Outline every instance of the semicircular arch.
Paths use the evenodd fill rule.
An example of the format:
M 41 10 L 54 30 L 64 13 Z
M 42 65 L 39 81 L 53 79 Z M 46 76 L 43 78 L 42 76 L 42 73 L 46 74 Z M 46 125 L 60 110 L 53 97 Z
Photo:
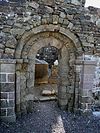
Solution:
M 71 32 L 69 30 L 62 27 L 57 26 L 59 25 L 54 25 L 50 24 L 52 25 L 42 25 L 33 29 L 32 30 L 25 33 L 22 37 L 19 43 L 16 48 L 15 54 L 15 58 L 19 58 L 17 59 L 21 58 L 22 52 L 27 47 L 28 49 L 26 50 L 29 52 L 28 50 L 29 49 L 32 47 L 33 43 L 41 39 L 40 38 L 44 39 L 43 38 L 43 37 L 48 38 L 51 36 L 53 36 L 53 37 L 58 39 L 64 43 L 65 45 L 69 39 L 73 44 L 74 48 L 76 48 L 76 51 L 79 52 L 80 52 L 80 50 L 82 51 L 81 43 L 80 42 L 76 36 Z M 45 36 L 43 34 L 44 32 Z

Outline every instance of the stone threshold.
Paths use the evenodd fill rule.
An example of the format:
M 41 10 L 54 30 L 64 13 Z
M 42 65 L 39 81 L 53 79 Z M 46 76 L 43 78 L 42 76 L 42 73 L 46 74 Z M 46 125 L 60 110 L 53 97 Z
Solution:
M 48 96 L 44 97 L 40 97 L 35 99 L 34 101 L 41 101 L 39 102 L 44 101 L 48 101 L 57 100 L 57 97 L 53 96 L 51 97 Z

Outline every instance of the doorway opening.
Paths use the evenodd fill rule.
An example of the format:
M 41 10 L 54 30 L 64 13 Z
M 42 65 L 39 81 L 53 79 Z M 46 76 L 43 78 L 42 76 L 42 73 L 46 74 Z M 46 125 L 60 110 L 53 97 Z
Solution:
M 39 50 L 38 51 L 36 56 L 35 65 L 35 90 L 36 98 L 38 98 L 38 100 L 52 100 L 56 99 L 58 91 L 57 89 L 58 77 L 58 49 L 56 47 L 52 46 L 49 43 L 48 46 L 44 47 L 43 47 Z

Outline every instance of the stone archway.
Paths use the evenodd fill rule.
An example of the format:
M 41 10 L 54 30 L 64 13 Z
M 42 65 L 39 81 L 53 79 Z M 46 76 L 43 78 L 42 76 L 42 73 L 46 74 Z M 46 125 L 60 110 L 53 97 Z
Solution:
M 16 72 L 16 108 L 17 112 L 25 112 L 29 110 L 31 110 L 31 102 L 34 101 L 34 83 L 35 65 L 35 58 L 38 50 L 43 47 L 47 46 L 49 42 L 50 43 L 52 47 L 53 46 L 59 49 L 59 56 L 58 54 L 59 62 L 59 73 L 58 92 L 58 98 L 59 106 L 64 109 L 67 107 L 72 109 L 73 97 L 72 98 L 74 86 L 74 67 L 75 55 L 77 50 L 75 46 L 76 44 L 77 43 L 74 44 L 70 38 L 66 36 L 61 33 L 55 31 L 51 31 L 47 32 L 48 31 L 42 31 L 42 32 L 35 34 L 33 33 L 35 32 L 31 32 L 31 34 L 24 35 L 21 40 L 19 45 L 16 50 L 16 54 L 15 55 L 17 59 Z M 69 90 L 71 87 L 72 92 L 70 94 Z M 76 37 L 76 40 L 74 41 L 78 42 Z
M 58 33 L 64 36 L 62 37 L 60 36 L 60 39 L 62 41 L 64 41 L 64 37 L 65 39 L 66 37 L 70 39 L 73 43 L 73 44 L 77 50 L 77 52 L 82 52 L 82 48 L 81 43 L 77 37 L 78 36 L 76 36 L 68 29 L 62 27 L 58 25 L 48 24 L 50 25 L 41 25 L 31 30 L 32 31 L 25 32 L 20 41 L 17 47 L 16 46 L 15 57 L 16 59 L 20 59 L 21 57 L 21 52 L 24 50 L 22 50 L 23 48 L 27 41 L 28 43 L 30 39 L 34 36 L 35 39 L 35 35 L 39 34 L 37 33 L 49 32 L 53 32 L 55 33 L 56 31 Z M 59 38 L 59 37 L 55 36 L 55 35 L 56 34 L 52 35 L 54 36 L 56 37 L 54 38 Z M 45 35 L 48 36 L 48 35 L 49 34 Z

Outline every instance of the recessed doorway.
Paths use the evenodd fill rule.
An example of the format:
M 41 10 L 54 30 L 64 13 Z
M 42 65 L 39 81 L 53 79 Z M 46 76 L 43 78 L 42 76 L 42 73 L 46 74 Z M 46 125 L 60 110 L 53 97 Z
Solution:
M 48 46 L 44 47 L 43 47 L 39 50 L 38 51 L 36 56 L 35 65 L 35 89 L 36 99 L 41 100 L 52 100 L 56 99 L 58 91 L 57 89 L 58 77 L 58 49 L 56 47 L 52 46 L 49 43 Z

